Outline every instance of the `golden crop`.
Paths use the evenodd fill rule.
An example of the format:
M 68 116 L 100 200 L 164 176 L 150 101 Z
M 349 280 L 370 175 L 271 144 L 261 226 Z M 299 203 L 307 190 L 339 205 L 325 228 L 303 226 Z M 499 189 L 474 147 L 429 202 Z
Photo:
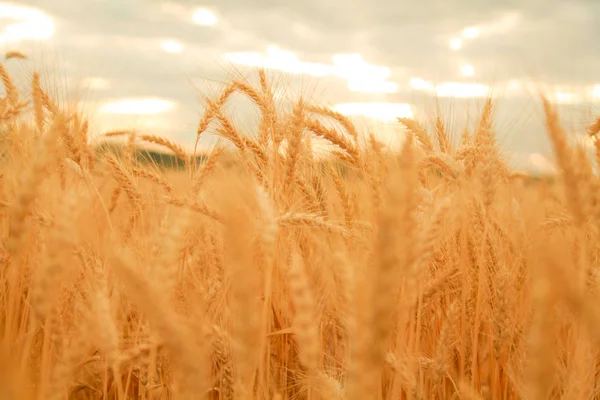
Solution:
M 387 399 L 597 399 L 600 367 L 599 255 L 600 202 L 594 164 L 583 147 L 571 145 L 553 106 L 543 99 L 547 127 L 560 171 L 554 182 L 534 180 L 506 166 L 492 130 L 493 102 L 485 103 L 477 128 L 454 143 L 442 122 L 430 133 L 415 120 L 402 120 L 408 133 L 399 153 L 388 153 L 374 137 L 362 134 L 343 116 L 300 99 L 288 113 L 279 108 L 263 70 L 258 88 L 236 80 L 208 104 L 197 133 L 198 138 L 210 127 L 235 147 L 232 151 L 217 146 L 202 163 L 167 138 L 120 131 L 105 135 L 127 137 L 120 153 L 96 151 L 84 117 L 55 103 L 33 74 L 30 94 L 19 93 L 4 69 L 0 69 L 7 95 L 0 101 L 1 164 L 0 395 L 3 399 Z M 242 135 L 222 108 L 230 96 L 248 96 L 261 112 L 261 123 L 254 135 Z M 141 162 L 133 155 L 139 141 L 162 145 L 185 163 L 183 172 Z M 333 148 L 329 158 L 315 158 L 310 138 L 325 139 Z M 588 132 L 593 138 L 600 130 L 600 121 Z

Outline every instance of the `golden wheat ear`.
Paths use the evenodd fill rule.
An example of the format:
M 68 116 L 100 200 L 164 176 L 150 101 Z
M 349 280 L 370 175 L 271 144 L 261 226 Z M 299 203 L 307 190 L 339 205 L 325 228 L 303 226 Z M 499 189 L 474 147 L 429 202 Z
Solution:
M 488 99 L 475 126 L 463 130 L 460 145 L 454 148 L 450 126 L 435 111 L 422 119 L 434 122 L 430 132 L 413 119 L 398 119 L 406 139 L 398 150 L 381 145 L 376 131 L 361 132 L 346 117 L 304 97 L 284 103 L 270 72 L 258 70 L 255 85 L 237 75 L 206 105 L 192 141 L 216 132 L 220 139 L 211 153 L 189 155 L 183 145 L 170 137 L 149 135 L 134 129 L 109 131 L 102 138 L 122 141 L 122 147 L 107 146 L 90 155 L 88 117 L 65 105 L 41 83 L 40 73 L 31 72 L 29 94 L 13 92 L 22 85 L 0 68 L 6 96 L 0 100 L 0 138 L 6 147 L 0 162 L 0 318 L 0 383 L 15 390 L 11 398 L 52 399 L 125 398 L 332 400 L 448 399 L 595 398 L 600 391 L 600 314 L 595 306 L 600 292 L 600 200 L 593 156 L 584 144 L 573 144 L 554 103 L 542 97 L 547 132 L 559 171 L 547 179 L 535 179 L 514 170 L 505 162 L 493 124 L 493 103 Z M 233 97 L 249 98 L 260 118 L 256 126 L 234 121 L 238 106 Z M 169 150 L 157 159 L 138 157 L 137 146 L 145 142 Z M 590 125 L 586 135 L 598 152 L 600 120 Z M 168 164 L 182 158 L 189 168 L 189 174 Z M 24 98 L 31 97 L 31 114 Z

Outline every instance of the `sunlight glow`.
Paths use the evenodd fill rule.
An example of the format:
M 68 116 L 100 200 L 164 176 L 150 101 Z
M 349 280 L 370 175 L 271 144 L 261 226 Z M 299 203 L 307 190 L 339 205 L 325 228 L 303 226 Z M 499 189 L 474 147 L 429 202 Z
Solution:
M 203 8 L 199 8 L 194 11 L 192 18 L 194 23 L 201 25 L 208 26 L 216 24 L 218 20 L 217 16 L 211 11 Z
M 436 86 L 435 88 L 437 96 L 442 97 L 468 98 L 477 97 L 486 97 L 489 92 L 489 87 L 483 84 L 451 82 L 447 82 Z
M 456 51 L 462 48 L 463 44 L 463 40 L 461 38 L 455 37 L 450 40 L 449 45 L 452 50 Z
M 359 53 L 337 54 L 333 56 L 331 64 L 315 63 L 301 61 L 294 52 L 281 49 L 274 45 L 268 47 L 266 53 L 250 52 L 227 53 L 224 55 L 226 59 L 237 64 L 255 67 L 262 67 L 295 74 L 305 74 L 317 77 L 333 76 L 344 79 L 348 82 L 348 88 L 352 91 L 367 93 L 395 93 L 398 89 L 397 84 L 386 80 L 392 75 L 389 67 L 373 65 L 364 60 Z
M 409 85 L 413 88 L 417 90 L 426 91 L 435 91 L 435 86 L 430 82 L 424 80 L 420 78 L 413 78 L 409 81 Z
M 489 92 L 490 88 L 486 85 L 474 83 L 447 82 L 437 85 L 419 78 L 413 78 L 409 81 L 409 85 L 414 89 L 432 93 L 440 97 L 472 98 L 473 97 L 485 97 Z
M 466 64 L 468 65 L 463 65 L 460 70 L 462 75 L 466 77 L 473 77 L 475 73 L 475 71 L 474 66 Z
M 520 12 L 516 11 L 511 11 L 504 14 L 501 18 L 488 21 L 474 26 L 470 26 L 463 28 L 458 38 L 457 36 L 450 39 L 450 48 L 455 51 L 456 51 L 462 48 L 465 41 L 469 41 L 486 36 L 506 33 L 515 28 L 521 20 L 522 16 Z
M 396 93 L 398 90 L 398 84 L 391 82 L 374 81 L 358 80 L 353 80 L 348 82 L 348 89 L 354 92 L 365 93 Z
M 386 79 L 392 74 L 388 67 L 372 65 L 365 61 L 359 53 L 352 53 L 350 54 L 338 54 L 333 56 L 334 71 L 334 75 L 347 79 L 366 78 L 375 81 L 382 81 Z
M 509 81 L 506 87 L 507 91 L 510 92 L 515 92 L 520 91 L 523 87 L 523 85 L 520 80 L 513 79 Z
M 335 105 L 334 110 L 346 116 L 363 116 L 385 122 L 392 122 L 397 120 L 397 118 L 413 118 L 414 116 L 410 104 L 404 103 L 393 103 L 381 102 L 363 103 L 357 102 L 355 103 L 344 103 Z
M 554 93 L 553 100 L 554 100 L 558 103 L 563 104 L 572 104 L 576 102 L 576 98 L 574 94 L 572 93 L 561 91 L 557 91 Z
M 570 85 L 562 84 L 558 85 L 549 84 L 542 82 L 532 81 L 528 81 L 523 83 L 524 90 L 531 93 L 542 89 L 550 101 L 559 104 L 567 104 L 565 105 L 592 103 L 600 100 L 600 85 L 593 86 L 587 85 Z
M 47 39 L 53 36 L 55 31 L 54 23 L 51 17 L 39 9 L 21 6 L 9 3 L 0 3 L 0 19 L 7 19 L 17 21 L 8 25 L 0 32 L 0 44 L 15 42 L 28 39 L 41 40 Z
M 168 53 L 181 53 L 183 50 L 183 45 L 179 42 L 175 40 L 164 40 L 160 42 L 160 45 L 163 50 Z
M 291 51 L 281 50 L 275 46 L 269 46 L 267 50 L 266 55 L 258 52 L 248 52 L 226 53 L 225 58 L 234 63 L 247 66 L 256 67 L 262 67 L 295 74 L 307 74 L 312 76 L 321 77 L 332 75 L 332 67 L 328 65 L 316 63 L 301 62 L 295 54 Z
M 107 79 L 100 77 L 89 77 L 86 86 L 91 89 L 102 90 L 106 90 L 110 88 L 110 83 Z
M 125 99 L 105 104 L 100 108 L 100 112 L 114 114 L 122 114 L 145 115 L 157 114 L 171 111 L 174 107 L 174 103 L 168 100 L 157 98 L 143 98 L 139 99 Z
M 462 37 L 466 39 L 473 39 L 479 36 L 481 32 L 480 33 L 480 28 L 476 27 L 468 27 L 463 29 L 462 33 Z

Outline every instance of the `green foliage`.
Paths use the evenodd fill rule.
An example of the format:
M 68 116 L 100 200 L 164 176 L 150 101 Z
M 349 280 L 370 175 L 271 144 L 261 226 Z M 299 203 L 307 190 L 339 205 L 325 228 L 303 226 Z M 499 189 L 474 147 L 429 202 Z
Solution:
M 134 152 L 134 157 L 137 163 L 144 165 L 151 164 L 159 166 L 166 169 L 182 170 L 185 166 L 184 161 L 180 158 L 173 154 L 146 149 L 136 148 Z M 120 157 L 123 153 L 123 145 L 121 144 L 103 142 L 96 146 L 96 152 L 98 155 L 107 154 L 111 154 Z M 196 157 L 197 163 L 202 164 L 207 158 L 204 154 Z

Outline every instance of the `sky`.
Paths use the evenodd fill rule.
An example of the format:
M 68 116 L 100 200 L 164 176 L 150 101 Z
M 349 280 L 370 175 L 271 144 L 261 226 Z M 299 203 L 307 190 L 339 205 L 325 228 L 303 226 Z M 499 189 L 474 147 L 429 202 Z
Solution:
M 47 78 L 47 89 L 67 101 L 80 100 L 97 133 L 114 129 L 135 128 L 168 137 L 190 147 L 194 142 L 197 123 L 203 111 L 202 96 L 216 97 L 225 82 L 239 76 L 255 82 L 255 66 L 266 67 L 277 98 L 281 103 L 302 95 L 353 117 L 360 126 L 374 130 L 380 139 L 394 148 L 403 136 L 395 117 L 414 117 L 428 124 L 437 109 L 457 138 L 467 123 L 474 123 L 485 97 L 491 94 L 496 101 L 496 129 L 500 143 L 516 167 L 545 170 L 552 168 L 552 155 L 543 128 L 543 116 L 537 91 L 540 86 L 559 107 L 565 124 L 575 139 L 585 141 L 584 128 L 600 111 L 600 0 L 507 0 L 500 2 L 431 0 L 427 1 L 371 0 L 330 1 L 326 0 L 222 0 L 213 2 L 144 0 L 26 0 L 14 3 L 0 1 L 0 51 L 22 51 L 29 59 L 4 62 L 25 88 L 32 70 L 41 70 Z M 237 98 L 228 109 L 237 124 L 249 131 L 258 110 Z M 216 137 L 209 132 L 202 137 L 201 145 L 210 149 Z

